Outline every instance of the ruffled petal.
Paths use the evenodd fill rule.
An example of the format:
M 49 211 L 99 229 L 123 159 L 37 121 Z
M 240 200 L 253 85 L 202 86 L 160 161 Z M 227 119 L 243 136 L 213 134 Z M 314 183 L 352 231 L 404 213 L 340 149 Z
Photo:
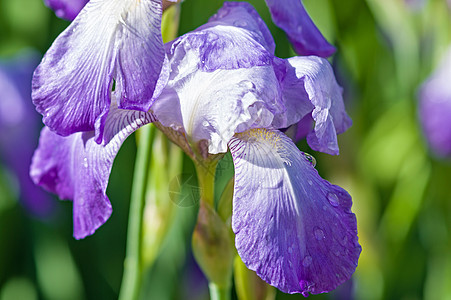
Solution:
M 112 211 L 111 205 L 106 193 L 108 181 L 114 159 L 122 143 L 130 134 L 141 126 L 154 120 L 152 114 L 136 111 L 130 111 L 122 110 L 112 107 L 105 126 L 105 133 L 101 144 L 96 144 L 93 131 L 76 133 L 66 137 L 55 134 L 46 127 L 42 130 L 39 145 L 33 157 L 30 174 L 35 183 L 56 194 L 62 199 L 69 199 L 73 201 L 74 238 L 80 239 L 90 235 L 108 219 Z
M 335 52 L 335 48 L 330 44 L 327 41 L 315 25 L 309 16 L 302 4 L 301 0 L 286 0 L 282 1 L 278 0 L 266 0 L 266 3 L 269 8 L 273 20 L 276 25 L 285 31 L 296 52 L 300 55 L 314 55 L 323 57 L 327 57 L 331 55 Z
M 247 30 L 252 37 L 254 39 L 272 54 L 274 54 L 275 48 L 275 43 L 270 31 L 265 23 L 261 18 L 258 13 L 252 5 L 246 2 L 225 2 L 215 15 L 210 18 L 208 24 L 203 26 L 208 27 L 218 25 L 235 26 Z
M 161 15 L 161 0 L 91 0 L 72 23 L 55 41 L 34 73 L 33 84 L 33 101 L 38 111 L 44 116 L 43 121 L 51 129 L 64 136 L 80 131 L 89 131 L 94 129 L 95 125 L 100 129 L 98 142 L 109 110 L 114 79 L 119 96 L 118 101 L 121 108 L 147 111 L 162 88 L 156 84 L 161 72 L 167 70 L 162 68 L 165 57 L 160 29 Z
M 271 126 L 274 116 L 281 113 L 284 109 L 279 92 L 278 82 L 272 68 L 265 66 L 232 70 L 218 70 L 211 72 L 199 71 L 194 65 L 190 69 L 187 64 L 196 64 L 196 60 L 190 60 L 189 56 L 180 64 L 173 67 L 181 66 L 179 70 L 171 72 L 176 75 L 168 83 L 167 87 L 152 109 L 157 118 L 164 126 L 185 131 L 191 141 L 195 142 L 206 139 L 209 143 L 209 153 L 214 154 L 227 151 L 227 143 L 236 132 L 241 132 L 251 128 Z
M 310 56 L 308 57 L 295 57 L 285 60 L 285 67 L 284 72 L 280 71 L 281 67 L 279 67 L 279 78 L 283 77 L 281 84 L 284 101 L 287 108 L 287 126 L 297 122 L 306 115 L 311 113 L 315 124 L 313 131 L 308 134 L 307 139 L 310 147 L 314 150 L 337 155 L 339 151 L 337 140 L 337 134 L 341 134 L 351 126 L 352 122 L 345 110 L 343 100 L 341 87 L 337 83 L 332 68 L 327 60 L 319 57 Z
M 265 24 L 251 5 L 245 2 L 235 3 L 226 2 L 222 8 L 210 19 L 208 23 L 200 27 L 194 31 L 188 33 L 166 45 L 167 52 L 172 57 L 172 61 L 177 63 L 190 53 L 198 59 L 198 69 L 205 71 L 213 71 L 219 69 L 226 69 L 247 68 L 255 66 L 259 66 L 270 65 L 272 61 L 275 45 L 271 35 Z
M 75 19 L 75 18 L 81 10 L 86 4 L 89 0 L 44 0 L 45 5 L 54 10 L 56 15 L 60 18 L 66 19 L 71 21 Z
M 235 136 L 229 144 L 235 168 L 235 180 L 232 221 L 232 228 L 236 235 L 236 247 L 241 258 L 248 268 L 255 271 L 262 279 L 286 293 L 302 293 L 305 297 L 309 293 L 316 294 L 330 291 L 350 278 L 356 267 L 361 248 L 358 242 L 356 220 L 355 216 L 351 211 L 352 199 L 345 190 L 321 178 L 311 163 L 311 157 L 299 151 L 290 139 L 278 131 L 271 131 L 264 129 L 255 129 Z

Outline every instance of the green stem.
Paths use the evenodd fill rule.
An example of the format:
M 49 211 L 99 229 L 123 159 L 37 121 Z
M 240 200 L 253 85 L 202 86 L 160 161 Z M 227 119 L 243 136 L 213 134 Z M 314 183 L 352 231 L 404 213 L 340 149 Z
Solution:
M 210 298 L 212 300 L 230 300 L 231 298 L 230 286 L 225 288 L 219 286 L 214 283 L 210 282 L 209 284 Z
M 193 252 L 196 260 L 209 281 L 210 296 L 211 300 L 229 300 L 231 296 L 231 286 L 232 264 L 234 255 L 234 251 L 231 247 L 232 242 L 229 233 L 229 229 L 221 218 L 214 209 L 214 197 L 215 171 L 219 160 L 216 158 L 199 161 L 195 164 L 198 178 L 201 196 L 201 200 L 197 223 L 193 235 Z
M 201 197 L 201 201 L 205 201 L 212 207 L 214 207 L 214 191 L 215 175 L 215 171 L 218 163 L 217 159 L 209 162 L 203 162 L 195 165 L 200 189 Z
M 149 165 L 151 147 L 155 128 L 151 124 L 140 129 L 140 133 L 132 187 L 128 225 L 126 251 L 126 255 L 124 263 L 124 273 L 119 298 L 121 300 L 134 300 L 138 299 L 142 278 L 142 246 L 143 212 L 145 204 L 145 196 L 148 172 L 147 169 Z

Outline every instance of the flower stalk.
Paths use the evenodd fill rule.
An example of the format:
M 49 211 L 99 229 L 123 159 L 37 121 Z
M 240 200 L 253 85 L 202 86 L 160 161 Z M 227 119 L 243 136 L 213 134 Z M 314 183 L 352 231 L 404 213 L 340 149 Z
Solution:
M 144 126 L 141 130 L 137 153 L 137 157 L 135 167 L 131 197 L 126 248 L 126 257 L 124 263 L 124 272 L 119 299 L 122 300 L 133 300 L 138 299 L 141 285 L 143 271 L 142 268 L 142 246 L 143 214 L 145 203 L 146 189 L 146 185 L 148 181 L 148 169 L 150 158 L 151 147 L 155 130 L 155 126 Z
M 210 298 L 213 300 L 226 300 L 230 299 L 231 293 L 231 280 L 232 276 L 233 260 L 235 253 L 233 246 L 233 241 L 230 236 L 230 229 L 224 222 L 214 209 L 214 187 L 215 171 L 218 161 L 214 158 L 213 160 L 196 164 L 201 196 L 200 204 L 197 223 L 193 235 L 192 242 L 193 254 L 200 267 L 209 281 Z

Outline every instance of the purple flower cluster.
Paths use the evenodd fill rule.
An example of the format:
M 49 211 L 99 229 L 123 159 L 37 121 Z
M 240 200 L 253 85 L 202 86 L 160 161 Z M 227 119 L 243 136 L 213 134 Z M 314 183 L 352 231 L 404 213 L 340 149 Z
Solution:
M 235 170 L 235 179 L 232 222 L 237 250 L 244 263 L 265 281 L 288 293 L 315 294 L 330 291 L 351 277 L 356 267 L 361 248 L 358 243 L 356 219 L 351 210 L 352 200 L 347 192 L 320 177 L 309 155 L 301 152 L 281 130 L 313 120 L 315 125 L 306 130 L 307 140 L 312 149 L 338 155 L 337 134 L 343 133 L 352 123 L 345 111 L 341 92 L 329 63 L 324 57 L 333 53 L 334 49 L 321 35 L 298 0 L 288 1 L 283 5 L 267 0 L 275 23 L 286 31 L 296 50 L 301 54 L 318 56 L 298 56 L 283 60 L 274 56 L 275 43 L 267 27 L 252 6 L 244 2 L 228 2 L 204 25 L 163 46 L 160 33 L 161 1 L 153 0 L 91 0 L 70 25 L 56 40 L 35 72 L 33 83 L 33 100 L 39 112 L 43 113 L 45 125 L 31 167 L 31 175 L 35 183 L 65 199 L 73 199 L 74 238 L 83 238 L 91 234 L 108 219 L 112 210 L 106 191 L 113 161 L 123 141 L 140 126 L 156 121 L 169 130 L 182 133 L 191 146 L 205 140 L 211 155 L 231 151 Z

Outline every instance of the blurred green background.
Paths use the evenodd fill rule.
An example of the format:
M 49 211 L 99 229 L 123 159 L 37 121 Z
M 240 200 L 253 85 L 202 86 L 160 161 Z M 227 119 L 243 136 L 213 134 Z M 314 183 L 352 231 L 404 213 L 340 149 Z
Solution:
M 345 188 L 352 195 L 359 228 L 359 239 L 363 249 L 357 270 L 351 281 L 330 294 L 309 296 L 317 299 L 451 299 L 451 160 L 434 156 L 428 148 L 419 123 L 416 94 L 419 86 L 431 73 L 451 42 L 451 11 L 445 0 L 303 0 L 304 5 L 321 31 L 337 48 L 336 54 L 330 59 L 340 85 L 344 87 L 345 105 L 354 123 L 350 129 L 339 137 L 340 156 L 333 156 L 312 152 L 304 141 L 299 144 L 300 149 L 315 155 L 317 162 L 316 167 L 324 178 Z M 122 276 L 129 202 L 136 150 L 136 142 L 134 134 L 125 142 L 115 161 L 107 192 L 113 206 L 113 216 L 94 235 L 78 242 L 72 238 L 72 210 L 70 202 L 54 200 L 54 208 L 44 216 L 32 215 L 22 204 L 14 170 L 7 168 L 7 162 L 0 160 L 0 300 L 29 299 L 69 300 L 74 299 L 117 299 Z M 191 205 L 174 205 L 172 223 L 156 253 L 157 259 L 145 279 L 142 299 L 208 299 L 207 283 L 193 259 L 191 252 L 191 236 L 198 207 L 195 200 Z M 56 37 L 70 23 L 55 17 L 52 11 L 45 7 L 42 0 L 0 0 L 0 61 L 7 61 L 25 49 L 34 49 L 42 55 Z M 222 5 L 222 1 L 202 0 L 186 0 L 181 6 L 179 35 L 191 30 L 204 23 Z M 286 58 L 295 55 L 283 32 L 272 24 L 269 13 L 263 0 L 250 1 L 265 20 L 276 41 L 276 55 Z M 192 163 L 184 156 L 179 178 L 183 178 L 182 195 L 192 193 L 190 174 L 194 172 Z M 217 184 L 221 188 L 234 173 L 229 156 L 220 165 Z M 167 180 L 157 185 L 165 195 L 170 192 L 171 176 L 166 175 Z M 279 292 L 276 299 L 304 299 L 302 295 L 285 295 Z M 40 128 L 29 128 L 38 134 Z M 152 174 L 158 177 L 158 167 Z M 149 224 L 160 224 L 152 219 Z

